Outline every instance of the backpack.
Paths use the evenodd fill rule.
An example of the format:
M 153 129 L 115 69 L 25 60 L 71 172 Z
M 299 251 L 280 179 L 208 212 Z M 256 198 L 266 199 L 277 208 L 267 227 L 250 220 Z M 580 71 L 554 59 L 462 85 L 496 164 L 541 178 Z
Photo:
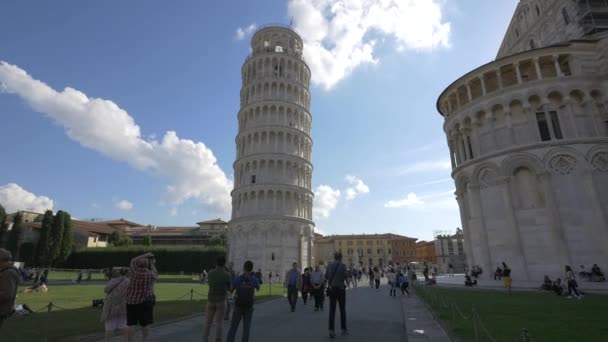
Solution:
M 242 277 L 239 285 L 236 290 L 236 296 L 235 305 L 242 308 L 252 308 L 254 301 L 254 290 L 255 290 L 252 277 L 251 276 L 247 277 Z

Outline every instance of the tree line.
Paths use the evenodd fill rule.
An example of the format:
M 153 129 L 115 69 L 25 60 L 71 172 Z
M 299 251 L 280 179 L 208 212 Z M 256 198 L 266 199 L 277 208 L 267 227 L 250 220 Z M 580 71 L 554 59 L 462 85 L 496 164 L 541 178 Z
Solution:
M 30 242 L 20 243 L 23 237 L 23 215 L 19 212 L 14 216 L 12 224 L 12 229 L 8 231 L 9 226 L 7 213 L 2 205 L 0 205 L 0 244 L 6 239 L 5 247 L 11 251 L 14 260 L 19 261 L 26 261 L 27 264 L 33 264 L 44 267 L 56 266 L 64 262 L 72 252 L 74 242 L 73 239 L 71 215 L 64 211 L 60 210 L 54 215 L 52 210 L 47 210 L 44 214 L 41 224 L 39 239 L 37 244 Z M 8 238 L 5 237 L 8 232 Z

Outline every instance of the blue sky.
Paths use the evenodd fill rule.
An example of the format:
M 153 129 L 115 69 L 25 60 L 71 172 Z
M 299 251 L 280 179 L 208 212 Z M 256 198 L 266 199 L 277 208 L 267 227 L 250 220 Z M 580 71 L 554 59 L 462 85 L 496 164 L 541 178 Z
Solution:
M 421 0 L 392 5 L 384 1 L 371 1 L 358 8 L 359 0 L 178 2 L 158 1 L 23 1 L 4 2 L 0 19 L 0 114 L 3 130 L 0 140 L 3 162 L 0 171 L 0 203 L 9 208 L 62 209 L 79 218 L 122 218 L 159 225 L 191 225 L 198 221 L 219 217 L 229 220 L 229 190 L 232 178 L 242 62 L 249 52 L 250 28 L 269 23 L 292 23 L 305 40 L 304 48 L 312 70 L 313 155 L 316 225 L 322 232 L 339 234 L 392 232 L 429 240 L 435 230 L 453 230 L 460 225 L 441 116 L 435 110 L 435 99 L 448 84 L 468 71 L 494 58 L 517 1 Z

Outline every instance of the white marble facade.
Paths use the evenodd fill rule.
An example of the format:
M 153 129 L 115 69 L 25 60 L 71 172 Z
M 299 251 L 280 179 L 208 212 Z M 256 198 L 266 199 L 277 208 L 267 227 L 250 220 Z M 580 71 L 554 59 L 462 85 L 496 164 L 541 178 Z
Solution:
M 501 58 L 473 70 L 451 84 L 439 97 L 436 107 L 444 117 L 444 128 L 450 149 L 457 196 L 465 238 L 465 248 L 468 265 L 481 265 L 489 277 L 500 262 L 504 261 L 512 267 L 514 279 L 540 281 L 546 273 L 552 278 L 563 276 L 565 264 L 573 266 L 597 264 L 608 268 L 608 32 L 599 31 L 557 45 L 541 46 L 506 56 L 508 45 L 503 42 Z M 526 5 L 536 13 L 536 1 L 522 1 L 515 15 L 523 14 L 522 6 Z M 561 13 L 559 1 L 555 1 L 553 11 Z M 518 34 L 536 34 L 521 30 Z
M 252 54 L 248 56 L 242 68 L 241 108 L 238 115 L 239 131 L 236 140 L 236 160 L 234 164 L 235 185 L 232 194 L 232 218 L 229 224 L 228 233 L 229 248 L 228 257 L 239 269 L 247 259 L 253 261 L 255 270 L 262 269 L 265 276 L 270 272 L 282 274 L 295 262 L 304 267 L 313 265 L 312 251 L 314 224 L 312 220 L 313 194 L 311 190 L 312 166 L 311 160 L 312 142 L 310 135 L 312 117 L 310 111 L 310 70 L 302 58 L 303 41 L 291 28 L 273 25 L 261 28 L 253 36 L 251 42 Z

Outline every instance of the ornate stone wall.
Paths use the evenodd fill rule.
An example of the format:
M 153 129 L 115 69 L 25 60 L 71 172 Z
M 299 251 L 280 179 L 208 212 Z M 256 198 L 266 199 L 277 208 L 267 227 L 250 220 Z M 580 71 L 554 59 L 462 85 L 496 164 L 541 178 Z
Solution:
M 437 108 L 445 118 L 444 127 L 450 149 L 457 197 L 463 226 L 468 265 L 482 265 L 488 276 L 502 260 L 512 267 L 516 279 L 540 281 L 546 273 L 552 278 L 563 276 L 564 265 L 608 265 L 608 138 L 608 76 L 606 72 L 606 46 L 608 39 L 605 35 L 593 40 L 579 41 L 528 51 L 500 59 L 471 71 L 448 87 L 439 98 Z
M 239 269 L 246 260 L 253 260 L 255 269 L 262 269 L 265 275 L 269 272 L 283 274 L 294 261 L 305 267 L 313 264 L 312 248 L 314 224 L 312 220 L 313 193 L 311 189 L 313 167 L 311 162 L 312 140 L 310 136 L 312 117 L 310 111 L 310 70 L 302 58 L 303 43 L 300 37 L 288 27 L 268 26 L 257 31 L 251 40 L 252 53 L 246 60 L 242 68 L 241 108 L 238 114 L 239 130 L 236 140 L 236 160 L 234 164 L 235 185 L 232 194 L 232 219 L 228 227 L 229 259 Z

